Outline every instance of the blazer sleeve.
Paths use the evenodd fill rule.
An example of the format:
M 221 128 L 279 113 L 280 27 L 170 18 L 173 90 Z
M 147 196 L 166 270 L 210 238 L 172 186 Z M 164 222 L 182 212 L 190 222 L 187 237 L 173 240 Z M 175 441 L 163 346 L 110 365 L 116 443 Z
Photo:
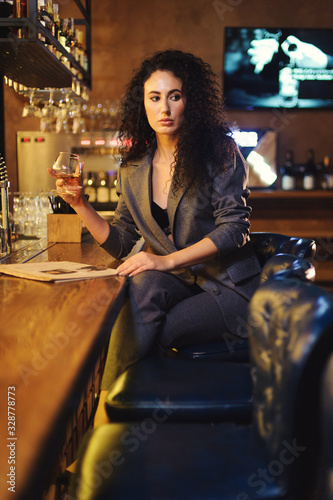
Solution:
M 121 169 L 118 170 L 117 191 L 119 198 L 115 212 L 114 219 L 110 225 L 108 237 L 104 243 L 99 245 L 116 259 L 120 259 L 128 255 L 135 244 L 141 237 L 141 235 L 130 213 L 122 196 L 121 181 Z
M 247 188 L 248 174 L 248 166 L 244 159 L 237 149 L 227 167 L 227 171 L 221 173 L 215 177 L 213 184 L 212 197 L 211 201 L 214 211 L 215 223 L 216 229 L 205 236 L 212 240 L 218 249 L 219 257 L 227 255 L 244 245 L 249 239 L 249 230 L 250 226 L 249 219 L 251 208 L 247 206 L 247 202 L 250 192 Z

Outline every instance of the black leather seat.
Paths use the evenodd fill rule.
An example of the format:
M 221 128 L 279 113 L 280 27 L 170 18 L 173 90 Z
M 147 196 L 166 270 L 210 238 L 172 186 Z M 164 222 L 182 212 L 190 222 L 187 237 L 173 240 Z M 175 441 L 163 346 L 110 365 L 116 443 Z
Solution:
M 251 232 L 251 241 L 254 246 L 260 262 L 263 267 L 271 257 L 280 253 L 295 255 L 302 258 L 306 258 L 311 261 L 314 259 L 316 251 L 316 244 L 314 240 L 306 238 L 293 237 L 278 233 L 256 232 Z
M 316 251 L 316 244 L 313 239 L 292 237 L 286 235 L 277 233 L 253 232 L 251 235 L 251 241 L 263 269 L 270 260 L 271 263 L 261 275 L 261 281 L 264 281 L 271 274 L 290 266 L 290 261 L 281 255 L 292 255 L 313 262 Z M 177 354 L 184 357 L 197 358 L 217 359 L 244 362 L 248 362 L 248 344 L 246 341 L 242 344 L 237 346 L 237 350 L 231 356 L 226 345 L 222 342 L 194 345 L 174 350 Z
M 308 282 L 294 281 L 294 286 L 284 277 L 278 275 L 268 279 L 256 292 L 250 304 L 249 326 L 251 330 L 250 341 L 254 404 L 252 425 L 237 425 L 228 422 L 182 423 L 159 421 L 163 414 L 151 415 L 140 421 L 107 424 L 87 434 L 80 449 L 78 470 L 68 494 L 78 500 L 185 500 L 257 500 L 311 500 L 318 461 L 320 440 L 319 395 L 324 366 L 333 350 L 333 300 L 331 294 Z
M 149 418 L 155 414 L 164 415 L 166 421 L 190 422 L 226 420 L 239 423 L 250 422 L 252 415 L 252 382 L 248 363 L 223 363 L 219 360 L 199 360 L 194 364 L 193 360 L 177 358 L 147 358 L 134 365 L 119 377 L 108 393 L 106 400 L 106 408 L 110 421 L 128 421 Z

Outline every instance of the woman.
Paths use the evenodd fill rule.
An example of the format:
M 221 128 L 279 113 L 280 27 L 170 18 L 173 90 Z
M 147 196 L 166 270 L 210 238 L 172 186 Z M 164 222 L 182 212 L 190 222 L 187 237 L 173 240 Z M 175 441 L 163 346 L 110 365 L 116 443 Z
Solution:
M 245 204 L 250 193 L 247 189 L 247 167 L 230 135 L 230 130 L 224 118 L 223 103 L 216 78 L 209 65 L 193 55 L 174 50 L 157 53 L 143 62 L 130 83 L 122 102 L 122 114 L 121 137 L 131 139 L 132 146 L 124 152 L 117 185 L 119 200 L 111 226 L 98 216 L 82 195 L 82 190 L 66 201 L 70 202 L 98 243 L 117 259 L 126 256 L 140 237 L 144 238 L 146 250 L 133 255 L 118 267 L 118 274 L 129 276 L 127 299 L 112 331 L 108 356 L 102 383 L 99 407 L 95 419 L 95 426 L 105 422 L 104 399 L 111 384 L 127 367 L 146 356 L 163 355 L 169 347 L 204 342 L 226 341 L 232 350 L 246 333 L 243 328 L 248 302 L 258 284 L 261 268 L 249 240 L 249 207 Z M 60 189 L 64 180 L 57 180 L 57 185 Z

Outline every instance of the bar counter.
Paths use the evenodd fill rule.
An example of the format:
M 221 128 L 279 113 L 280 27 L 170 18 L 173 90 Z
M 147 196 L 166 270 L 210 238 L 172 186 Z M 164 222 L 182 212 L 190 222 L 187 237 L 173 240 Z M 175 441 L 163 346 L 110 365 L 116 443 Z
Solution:
M 316 190 L 312 191 L 300 190 L 290 191 L 268 190 L 253 190 L 248 203 L 252 208 L 251 219 L 251 231 L 280 233 L 297 237 L 311 238 L 316 240 L 317 252 L 314 264 L 316 269 L 316 283 L 333 292 L 333 227 L 331 222 L 333 218 L 333 190 Z
M 9 498 L 39 500 L 54 478 L 54 470 L 62 472 L 71 460 L 85 426 L 93 412 L 102 370 L 101 352 L 105 354 L 112 326 L 123 302 L 125 290 L 125 279 L 119 276 L 64 283 L 46 283 L 2 275 L 0 277 L 0 334 L 1 338 L 0 359 L 1 370 L 0 385 L 0 435 L 1 441 L 0 464 L 0 496 L 2 500 Z M 48 243 L 46 239 L 29 243 L 1 261 L 0 267 L 13 262 L 71 261 L 115 267 L 119 264 L 94 242 L 87 234 L 80 243 Z
M 329 222 L 333 215 L 333 190 L 315 190 L 311 191 L 301 190 L 297 191 L 263 190 L 253 190 L 249 200 L 249 205 L 252 207 L 251 222 L 252 231 L 268 231 L 286 234 L 293 236 L 312 238 L 326 238 L 333 236 L 332 226 Z

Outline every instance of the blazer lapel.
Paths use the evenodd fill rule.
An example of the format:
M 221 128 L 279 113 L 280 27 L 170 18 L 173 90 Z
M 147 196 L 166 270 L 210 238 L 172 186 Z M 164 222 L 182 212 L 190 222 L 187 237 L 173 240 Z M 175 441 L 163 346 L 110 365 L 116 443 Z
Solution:
M 172 181 L 170 188 L 168 196 L 167 209 L 169 220 L 169 222 L 172 235 L 173 233 L 174 223 L 176 215 L 177 208 L 181 200 L 187 189 L 187 187 L 179 187 L 175 193 L 173 191 L 173 183 Z
M 157 223 L 151 213 L 152 189 L 151 176 L 152 174 L 151 159 L 148 154 L 145 159 L 141 162 L 137 164 L 134 164 L 128 177 L 128 181 L 131 187 L 132 192 L 135 193 L 134 198 L 142 215 L 142 219 L 146 227 L 151 233 L 153 238 L 158 241 L 167 252 L 172 252 L 176 250 L 174 246 Z M 169 214 L 169 206 L 168 208 L 168 216 Z M 164 253 L 161 248 L 161 253 Z
M 135 201 L 136 202 L 141 213 L 143 218 L 148 226 L 150 226 L 153 219 L 150 208 L 151 204 L 151 163 L 149 157 L 145 157 L 145 159 L 141 162 L 136 164 L 132 164 L 130 174 L 128 177 L 128 181 L 131 187 L 131 191 L 133 192 Z

